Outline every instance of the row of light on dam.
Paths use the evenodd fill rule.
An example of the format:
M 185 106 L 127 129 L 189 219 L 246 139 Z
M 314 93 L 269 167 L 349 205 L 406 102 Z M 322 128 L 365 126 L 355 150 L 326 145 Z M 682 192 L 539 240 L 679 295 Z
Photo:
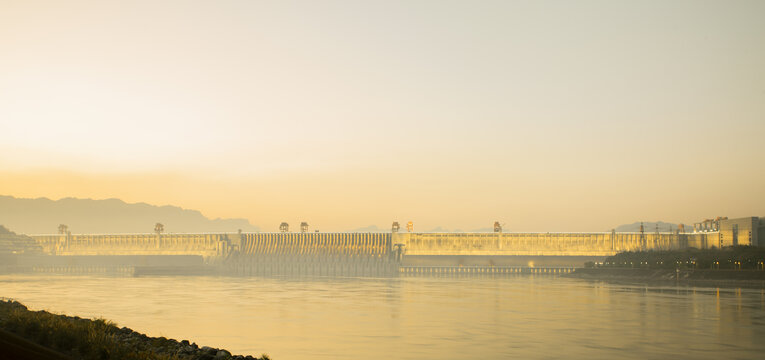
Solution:
M 282 222 L 279 227 L 279 231 L 283 233 L 289 232 L 289 224 L 286 222 Z M 400 232 L 400 225 L 398 221 L 394 221 L 391 226 L 391 231 L 395 233 Z M 308 232 L 309 223 L 305 222 L 301 222 L 300 227 L 300 232 L 304 233 Z M 502 232 L 502 225 L 497 221 L 495 221 L 493 226 L 494 232 Z M 413 232 L 413 222 L 409 221 L 406 225 L 407 232 Z M 319 230 L 315 230 L 315 232 L 319 232 Z
M 279 231 L 283 233 L 289 232 L 289 224 L 286 222 L 282 222 L 279 227 Z M 300 227 L 300 233 L 304 233 L 308 232 L 308 228 L 309 226 L 307 222 L 301 222 Z M 399 232 L 400 228 L 399 222 L 395 221 L 392 223 L 391 230 L 393 232 Z M 406 230 L 409 232 L 413 232 L 413 222 L 409 221 L 406 226 Z M 319 230 L 315 230 L 315 232 L 319 232 Z
M 65 234 L 70 233 L 68 226 L 64 224 L 60 224 L 58 227 L 58 234 Z M 154 228 L 154 232 L 158 234 L 163 233 L 165 229 L 163 223 L 156 223 Z M 289 232 L 289 224 L 286 222 L 282 222 L 279 226 L 279 231 L 283 233 Z M 400 231 L 400 222 L 394 221 L 391 227 L 391 231 L 395 233 Z M 300 232 L 304 233 L 308 232 L 309 224 L 306 222 L 301 222 L 300 227 Z M 502 225 L 498 222 L 494 222 L 494 232 L 502 232 Z M 413 232 L 413 222 L 409 221 L 406 225 L 407 232 Z M 318 228 L 315 232 L 319 232 Z
M 279 226 L 279 231 L 283 233 L 289 232 L 289 224 L 286 222 L 282 222 Z M 309 224 L 306 222 L 301 222 L 300 227 L 300 233 L 304 233 L 308 232 Z M 319 231 L 317 228 L 315 231 L 317 234 Z

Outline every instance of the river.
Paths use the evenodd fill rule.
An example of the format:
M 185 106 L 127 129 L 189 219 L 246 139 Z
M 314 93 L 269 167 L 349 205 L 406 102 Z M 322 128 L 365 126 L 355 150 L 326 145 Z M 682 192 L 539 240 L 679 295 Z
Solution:
M 13 298 L 33 309 L 86 317 L 102 317 L 152 336 L 163 336 L 227 349 L 236 354 L 268 355 L 277 360 L 310 359 L 633 359 L 754 359 L 765 353 L 765 290 L 751 289 L 628 285 L 546 276 L 351 278 L 130 277 L 41 275 L 0 275 L 0 296 Z

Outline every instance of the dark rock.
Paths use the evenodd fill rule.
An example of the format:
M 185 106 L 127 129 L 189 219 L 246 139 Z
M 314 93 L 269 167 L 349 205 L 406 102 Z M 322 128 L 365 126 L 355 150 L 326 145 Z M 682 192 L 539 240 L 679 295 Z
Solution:
M 214 356 L 217 355 L 218 350 L 214 348 L 212 348 L 208 346 L 205 346 L 201 348 L 201 351 L 206 354 L 209 354 Z
M 231 357 L 231 353 L 226 350 L 221 350 L 217 351 L 215 358 L 217 360 L 230 359 Z

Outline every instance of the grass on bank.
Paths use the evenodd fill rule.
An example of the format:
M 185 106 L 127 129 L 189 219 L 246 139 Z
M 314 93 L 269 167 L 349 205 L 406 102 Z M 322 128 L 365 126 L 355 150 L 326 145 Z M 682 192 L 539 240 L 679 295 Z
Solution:
M 198 355 L 178 355 L 171 353 L 178 345 L 177 341 L 163 337 L 155 338 L 132 332 L 132 338 L 126 338 L 124 330 L 117 327 L 113 322 L 103 319 L 97 319 L 93 320 L 54 314 L 44 311 L 30 311 L 21 303 L 11 300 L 2 300 L 0 304 L 0 328 L 33 342 L 73 358 L 86 359 L 164 360 L 205 358 Z M 268 356 L 264 355 L 261 359 L 268 360 Z
M 134 348 L 128 346 L 118 341 L 116 335 L 119 330 L 115 324 L 103 319 L 90 320 L 53 314 L 43 311 L 30 311 L 23 305 L 14 301 L 3 301 L 0 307 L 0 328 L 6 330 L 43 346 L 68 355 L 90 359 L 174 359 L 174 357 L 147 352 L 136 352 Z

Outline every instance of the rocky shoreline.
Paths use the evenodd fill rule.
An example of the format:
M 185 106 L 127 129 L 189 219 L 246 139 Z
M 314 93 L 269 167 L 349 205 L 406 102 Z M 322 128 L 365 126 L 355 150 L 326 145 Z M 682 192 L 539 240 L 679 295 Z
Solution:
M 257 359 L 253 356 L 233 355 L 227 350 L 205 346 L 200 347 L 195 343 L 191 343 L 187 340 L 178 341 L 173 339 L 167 339 L 163 337 L 157 338 L 153 338 L 125 327 L 121 327 L 116 335 L 116 338 L 138 352 L 151 352 L 161 355 L 174 356 L 179 359 L 200 360 L 221 360 L 226 359 L 243 360 L 268 359 L 267 355 Z
M 108 321 L 101 319 L 94 320 L 55 314 L 44 311 L 30 311 L 22 304 L 12 300 L 2 300 L 0 304 L 0 339 L 12 345 L 16 354 L 11 358 L 39 358 L 39 355 L 32 355 L 36 347 L 42 347 L 70 359 L 138 359 L 187 360 L 225 360 L 229 359 L 244 360 L 269 360 L 268 356 L 264 354 L 260 357 L 233 355 L 227 350 L 205 346 L 201 347 L 187 340 L 179 341 L 162 337 L 150 337 L 126 327 L 120 328 Z

